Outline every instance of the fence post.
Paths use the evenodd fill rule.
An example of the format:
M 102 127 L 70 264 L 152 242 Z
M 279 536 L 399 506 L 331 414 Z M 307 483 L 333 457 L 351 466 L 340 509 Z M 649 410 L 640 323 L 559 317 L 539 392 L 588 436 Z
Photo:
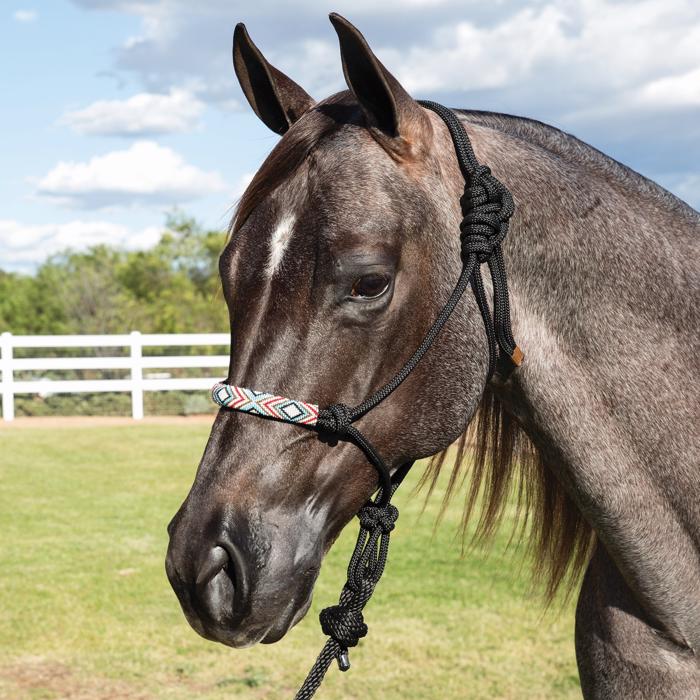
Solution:
M 132 388 L 131 392 L 132 396 L 132 418 L 138 420 L 142 419 L 144 415 L 143 406 L 142 359 L 142 348 L 141 333 L 138 331 L 132 331 L 130 335 L 131 341 L 130 345 L 131 351 L 131 372 Z
M 9 332 L 3 332 L 0 337 L 0 357 L 2 388 L 2 408 L 4 421 L 12 421 L 14 417 L 13 369 L 13 355 L 12 334 Z

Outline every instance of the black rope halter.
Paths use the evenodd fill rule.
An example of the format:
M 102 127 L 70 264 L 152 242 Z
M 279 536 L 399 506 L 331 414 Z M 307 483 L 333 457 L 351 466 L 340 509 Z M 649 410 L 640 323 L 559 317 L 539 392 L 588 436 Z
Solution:
M 334 658 L 343 672 L 350 668 L 349 652 L 368 631 L 362 613 L 382 574 L 387 560 L 390 534 L 398 517 L 398 511 L 390 500 L 413 463 L 405 463 L 392 474 L 381 456 L 371 443 L 353 424 L 387 398 L 409 375 L 428 350 L 454 310 L 468 285 L 472 287 L 483 320 L 488 342 L 489 358 L 487 381 L 493 375 L 498 359 L 506 356 L 515 367 L 521 364 L 524 356 L 512 336 L 507 279 L 501 245 L 508 231 L 509 221 L 515 210 L 511 193 L 491 172 L 489 168 L 478 163 L 465 129 L 454 112 L 435 102 L 419 101 L 422 106 L 435 112 L 446 124 L 454 144 L 459 165 L 465 180 L 464 193 L 460 199 L 463 218 L 460 227 L 462 271 L 450 297 L 417 349 L 392 379 L 360 404 L 352 407 L 339 403 L 320 409 L 313 404 L 223 384 L 214 386 L 213 397 L 221 406 L 313 428 L 353 443 L 362 451 L 378 473 L 378 489 L 376 497 L 359 510 L 360 531 L 348 568 L 346 581 L 337 605 L 323 609 L 320 614 L 321 627 L 328 639 L 294 700 L 306 700 L 314 695 Z M 490 312 L 481 273 L 481 263 L 488 263 L 493 286 L 493 317 Z

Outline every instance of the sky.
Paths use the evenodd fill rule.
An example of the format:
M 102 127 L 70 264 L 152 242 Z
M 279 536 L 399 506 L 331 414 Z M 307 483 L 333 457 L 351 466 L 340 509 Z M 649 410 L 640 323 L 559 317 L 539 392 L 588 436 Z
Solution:
M 700 208 L 700 2 L 693 0 L 358 0 L 329 3 L 312 0 L 289 2 L 218 0 L 3 0 L 0 10 L 0 47 L 4 68 L 0 77 L 0 269 L 30 272 L 53 252 L 105 243 L 131 248 L 147 247 L 157 240 L 169 212 L 178 209 L 210 228 L 225 228 L 245 185 L 279 138 L 256 119 L 237 85 L 230 60 L 233 26 L 242 20 L 268 59 L 319 100 L 344 88 L 337 41 L 326 15 L 334 9 L 358 25 L 379 57 L 415 98 L 435 99 L 449 106 L 498 111 L 536 118 L 568 131 L 665 186 L 696 208 Z

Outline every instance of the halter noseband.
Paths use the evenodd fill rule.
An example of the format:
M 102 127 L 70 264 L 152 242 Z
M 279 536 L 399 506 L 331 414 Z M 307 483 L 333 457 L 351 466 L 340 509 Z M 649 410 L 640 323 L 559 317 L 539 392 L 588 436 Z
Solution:
M 512 337 L 507 279 L 501 245 L 507 233 L 514 206 L 512 194 L 491 172 L 487 166 L 479 164 L 463 125 L 452 111 L 432 101 L 418 101 L 422 106 L 435 112 L 445 123 L 452 138 L 460 168 L 465 180 L 464 193 L 460 199 L 463 218 L 460 227 L 462 270 L 451 295 L 419 346 L 393 379 L 354 408 L 340 402 L 321 409 L 315 404 L 222 383 L 216 384 L 212 391 L 213 400 L 222 407 L 305 427 L 351 442 L 361 449 L 379 475 L 379 489 L 374 499 L 359 510 L 360 532 L 348 569 L 348 577 L 341 593 L 338 605 L 322 610 L 320 617 L 322 629 L 329 638 L 295 698 L 301 700 L 312 698 L 334 657 L 342 671 L 350 667 L 348 650 L 368 633 L 362 612 L 383 572 L 388 552 L 390 534 L 399 512 L 389 501 L 413 463 L 402 464 L 393 474 L 373 445 L 353 424 L 390 395 L 408 376 L 431 346 L 457 305 L 467 286 L 471 286 L 484 322 L 489 351 L 488 381 L 494 373 L 498 359 L 504 356 L 515 366 L 522 364 L 523 354 Z M 493 318 L 490 312 L 481 274 L 481 263 L 488 263 L 493 286 Z

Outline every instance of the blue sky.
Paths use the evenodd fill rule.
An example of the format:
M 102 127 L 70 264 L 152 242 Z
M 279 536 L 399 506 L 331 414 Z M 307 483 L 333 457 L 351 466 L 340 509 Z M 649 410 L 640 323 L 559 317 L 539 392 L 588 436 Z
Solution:
M 0 180 L 0 268 L 30 271 L 48 255 L 66 247 L 83 248 L 101 241 L 129 247 L 149 246 L 158 236 L 167 212 L 177 207 L 211 227 L 224 227 L 245 184 L 278 138 L 253 117 L 234 79 L 229 53 L 234 24 L 242 20 L 269 59 L 318 99 L 344 87 L 336 40 L 326 14 L 335 9 L 359 26 L 386 65 L 416 97 L 432 98 L 452 106 L 503 111 L 537 118 L 567 130 L 664 185 L 695 207 L 700 208 L 700 4 L 695 0 L 546 0 L 479 2 L 472 0 L 359 0 L 330 3 L 307 0 L 293 2 L 211 0 L 47 0 L 41 2 L 5 0 L 0 18 L 0 39 L 3 54 Z

